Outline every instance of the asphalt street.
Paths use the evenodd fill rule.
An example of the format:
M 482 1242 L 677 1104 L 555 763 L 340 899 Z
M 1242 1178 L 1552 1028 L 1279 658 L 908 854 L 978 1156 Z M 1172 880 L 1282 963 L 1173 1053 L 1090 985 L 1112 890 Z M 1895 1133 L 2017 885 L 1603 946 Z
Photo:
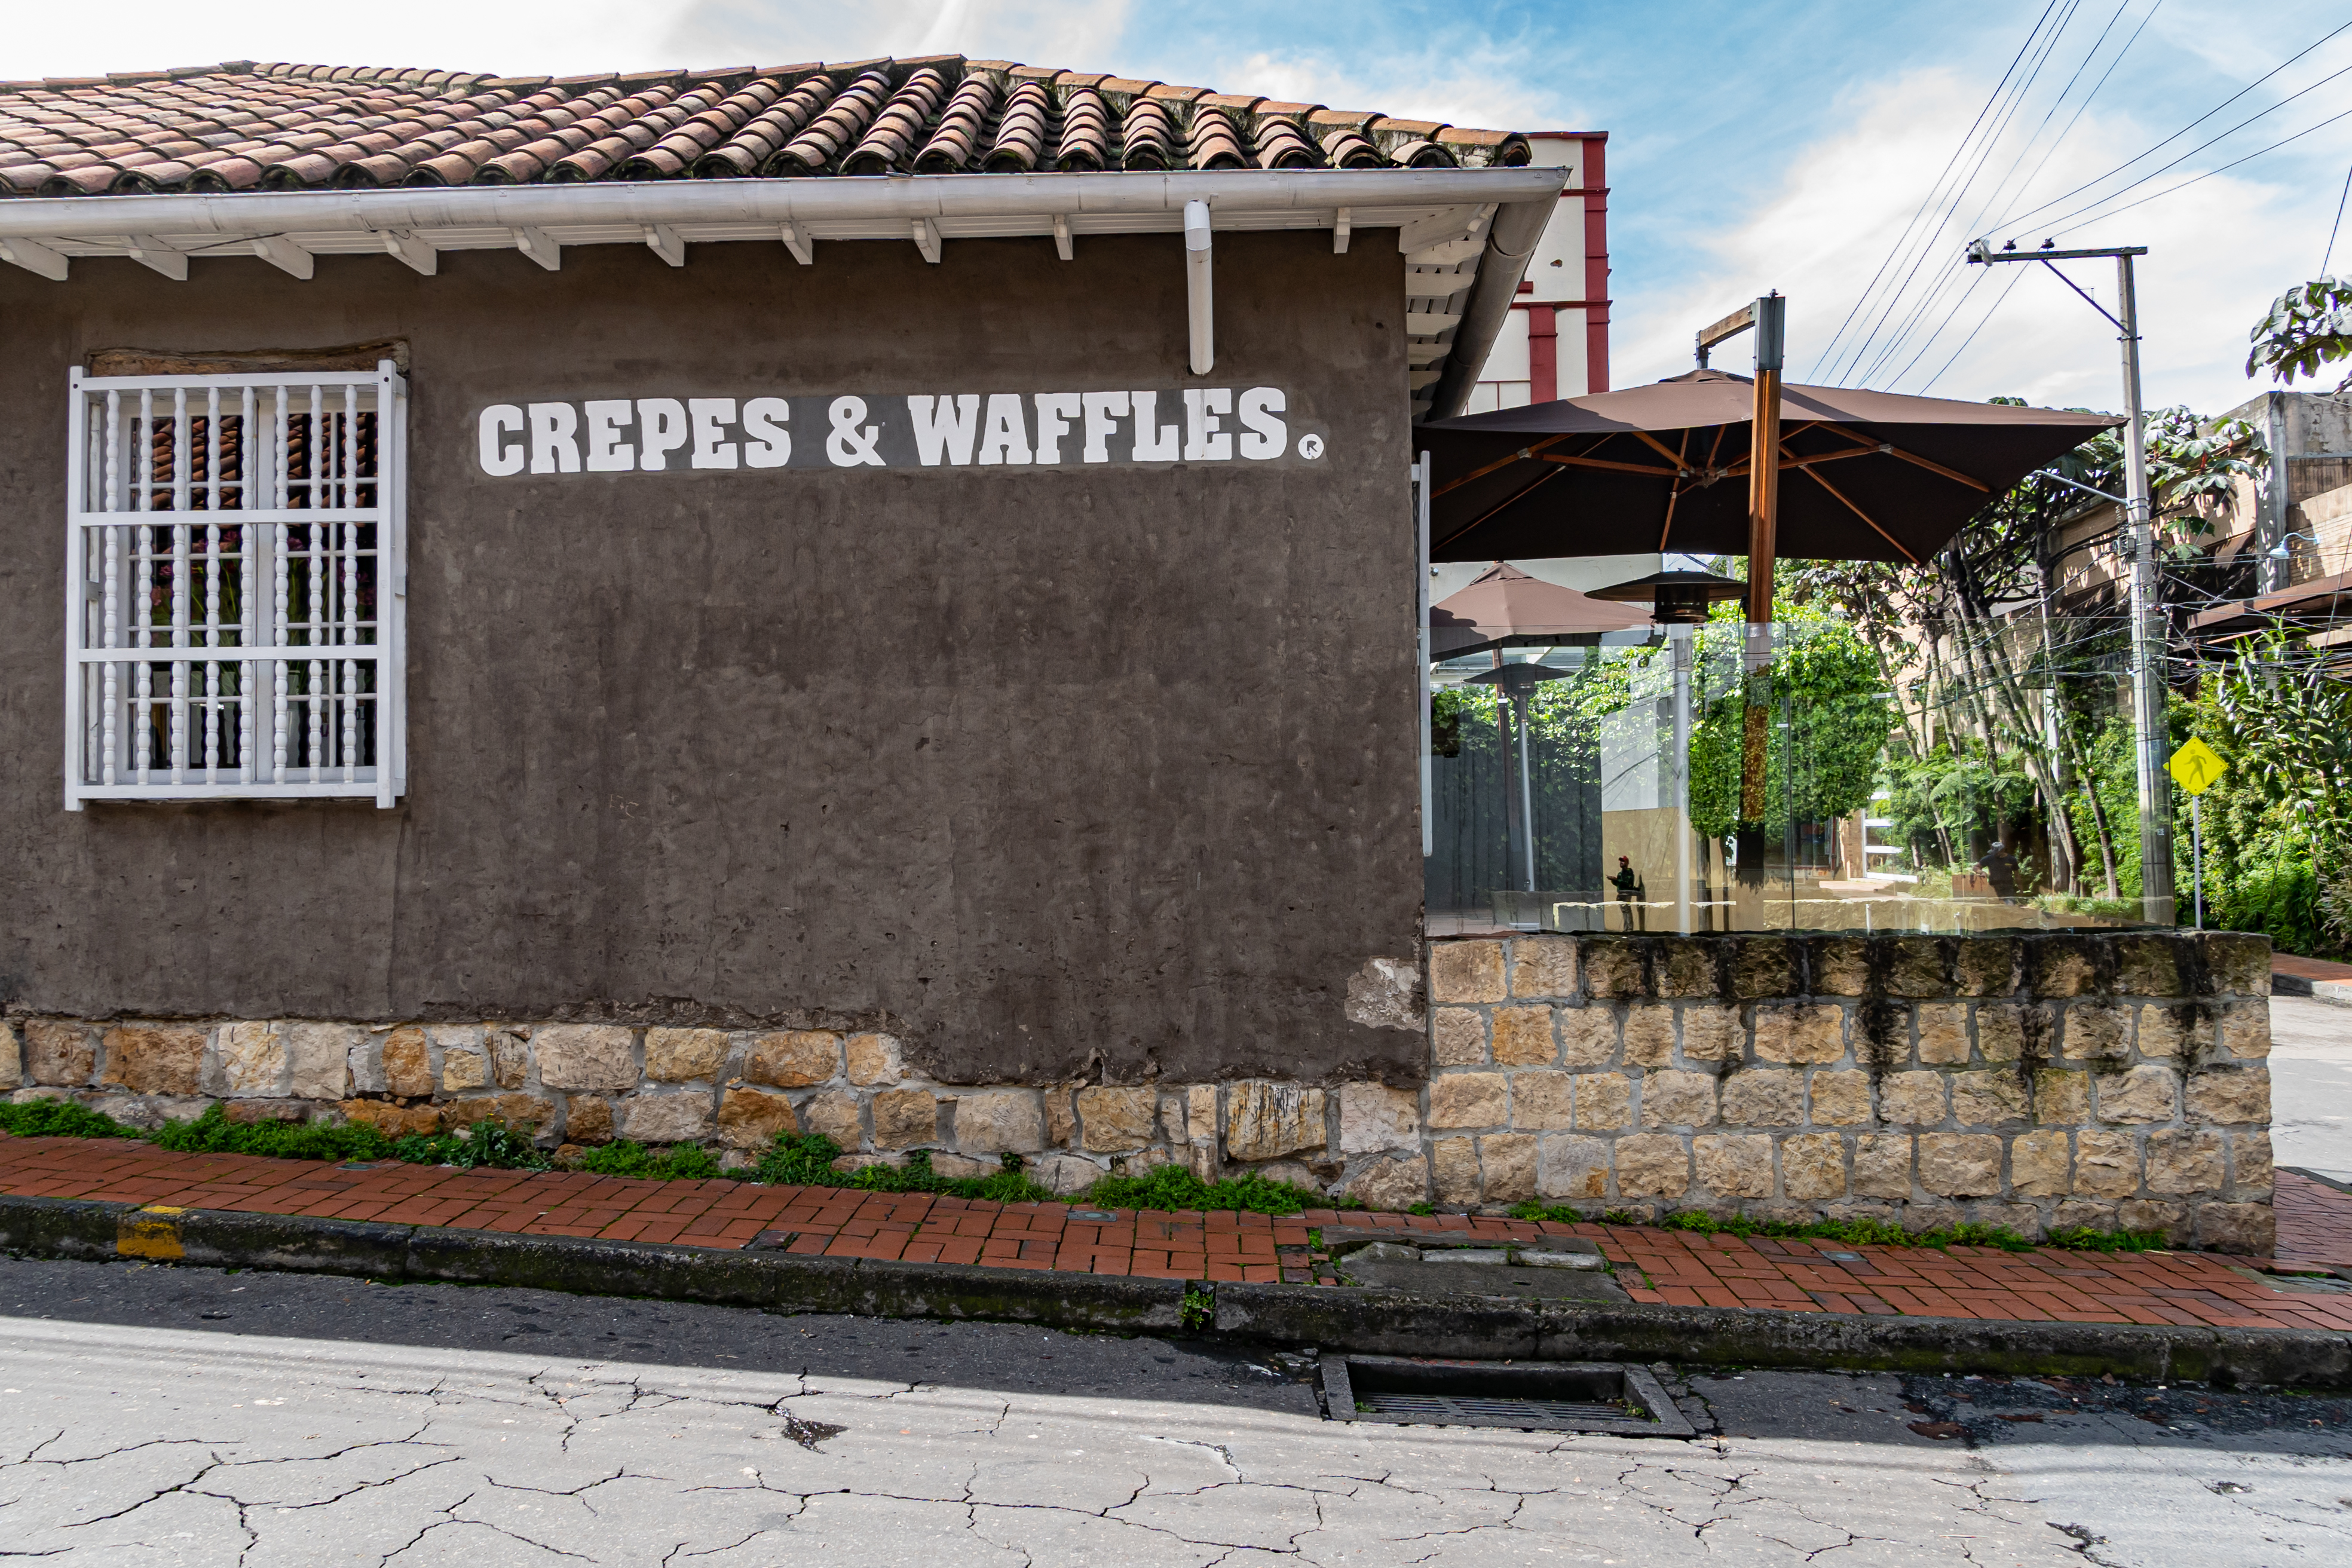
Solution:
M 1726 1563 L 2269 1565 L 2352 1562 L 2352 1400 L 2120 1384 L 1685 1369 L 1667 1379 L 1703 1435 L 1691 1441 L 1350 1424 L 1319 1415 L 1311 1358 L 1007 1327 L 776 1316 L 724 1308 L 152 1266 L 0 1260 L 0 1552 L 101 1564 L 1439 1564 Z
M 2343 1181 L 2352 1181 L 2352 1007 L 2307 998 L 2276 996 L 2272 999 L 2273 1152 L 2276 1164 L 2309 1170 Z

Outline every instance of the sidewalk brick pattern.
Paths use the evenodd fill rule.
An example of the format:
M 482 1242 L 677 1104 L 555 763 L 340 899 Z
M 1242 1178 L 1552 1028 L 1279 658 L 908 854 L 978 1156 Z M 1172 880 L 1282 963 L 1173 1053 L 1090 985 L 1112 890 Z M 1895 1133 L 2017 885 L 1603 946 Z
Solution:
M 347 1168 L 320 1162 L 169 1152 L 134 1141 L 0 1138 L 0 1193 L 736 1248 L 767 1237 L 796 1254 L 1223 1281 L 1312 1283 L 1320 1271 L 1309 1230 L 1343 1224 L 1528 1242 L 1571 1234 L 1597 1240 L 1637 1302 L 1819 1312 L 2352 1331 L 2352 1297 L 2272 1283 L 2251 1260 L 2187 1253 L 2115 1254 L 1844 1246 L 1829 1241 L 1705 1236 L 1657 1228 L 1311 1210 L 1295 1216 L 1120 1211 L 1093 1222 L 1064 1204 L 1005 1205 L 925 1194 L 757 1184 L 724 1180 L 671 1182 L 393 1164 Z M 2352 1196 L 2284 1173 L 2280 1175 L 2282 1261 L 2352 1263 Z
M 2352 1194 L 2288 1170 L 2276 1172 L 2275 1205 L 2279 1221 L 2276 1251 L 2280 1263 L 2294 1266 L 2352 1270 Z

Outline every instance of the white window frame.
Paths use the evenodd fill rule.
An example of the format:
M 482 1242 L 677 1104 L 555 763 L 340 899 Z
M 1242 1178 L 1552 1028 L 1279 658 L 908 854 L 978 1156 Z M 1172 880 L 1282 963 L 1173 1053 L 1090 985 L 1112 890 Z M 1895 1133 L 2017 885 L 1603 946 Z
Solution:
M 69 377 L 64 805 L 78 812 L 89 801 L 369 799 L 387 809 L 405 792 L 406 383 L 390 360 L 369 371 Z M 362 472 L 360 415 L 374 415 L 375 473 Z M 238 420 L 229 475 L 221 450 L 227 419 Z M 373 619 L 360 618 L 373 562 Z M 328 453 L 309 450 L 321 429 Z

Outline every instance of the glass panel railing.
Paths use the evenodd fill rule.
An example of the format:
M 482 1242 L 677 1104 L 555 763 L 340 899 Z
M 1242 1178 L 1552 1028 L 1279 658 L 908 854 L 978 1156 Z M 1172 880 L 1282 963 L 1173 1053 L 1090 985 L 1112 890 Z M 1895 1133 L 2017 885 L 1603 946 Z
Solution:
M 1488 649 L 1432 666 L 1432 852 L 1425 863 L 1426 908 L 1433 935 L 1490 929 L 1688 932 L 1772 930 L 1943 932 L 2137 924 L 2048 890 L 2035 845 L 2006 842 L 2017 819 L 1998 767 L 1949 773 L 1927 825 L 1895 814 L 1891 764 L 1912 742 L 1874 655 L 1843 626 L 1827 621 L 1755 626 L 1721 621 L 1670 628 L 1643 643 Z

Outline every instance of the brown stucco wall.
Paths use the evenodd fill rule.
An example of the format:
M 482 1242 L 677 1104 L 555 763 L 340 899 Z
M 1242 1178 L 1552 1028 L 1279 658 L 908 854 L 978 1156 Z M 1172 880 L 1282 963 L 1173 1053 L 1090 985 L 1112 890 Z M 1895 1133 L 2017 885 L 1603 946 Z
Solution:
M 487 479 L 475 466 L 473 415 L 485 403 L 534 398 L 1185 385 L 1183 276 L 1173 237 L 1085 238 L 1066 264 L 1043 240 L 955 242 L 932 267 L 910 245 L 830 244 L 803 269 L 774 244 L 700 245 L 679 270 L 636 246 L 571 247 L 552 276 L 514 252 L 446 253 L 433 279 L 383 258 L 322 258 L 307 283 L 249 258 L 196 260 L 181 285 L 125 261 L 81 260 L 63 286 L 0 267 L 0 585 L 12 610 L 0 620 L 0 994 L 16 1011 L 95 1017 L 611 1018 L 637 1023 L 888 1027 L 936 1077 L 957 1081 L 1171 1078 L 1423 1076 L 1420 1033 L 1348 1020 L 1347 984 L 1372 956 L 1412 957 L 1419 919 L 1406 403 L 1398 256 L 1370 244 L 1334 258 L 1327 236 L 1220 236 L 1216 385 L 1282 384 L 1333 438 L 1320 465 L 972 475 L 803 472 Z M 403 805 L 100 805 L 69 815 L 59 805 L 66 371 L 95 348 L 313 348 L 391 336 L 412 345 L 409 793 Z

